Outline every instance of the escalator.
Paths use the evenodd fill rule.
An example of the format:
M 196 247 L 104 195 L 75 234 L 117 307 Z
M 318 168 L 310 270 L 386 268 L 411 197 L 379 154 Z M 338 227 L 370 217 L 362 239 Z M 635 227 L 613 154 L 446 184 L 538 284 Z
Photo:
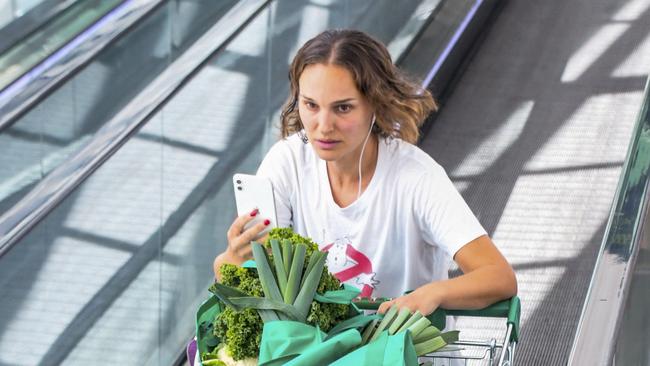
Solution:
M 636 322 L 621 328 L 621 340 L 611 327 L 606 330 L 600 325 L 615 324 L 620 313 L 613 306 L 616 299 L 623 300 L 629 278 L 620 277 L 620 272 L 610 272 L 609 280 L 613 294 L 594 290 L 592 275 L 596 263 L 602 252 L 613 252 L 599 262 L 619 263 L 623 272 L 633 272 L 635 222 L 648 198 L 642 194 L 647 178 L 647 112 L 644 89 L 648 78 L 650 1 L 560 1 L 530 2 L 510 1 L 506 5 L 460 79 L 421 146 L 442 165 L 495 242 L 512 264 L 517 274 L 522 302 L 521 333 L 515 362 L 521 365 L 566 365 L 570 358 L 578 323 L 583 317 L 583 304 L 599 303 L 602 311 L 584 321 L 595 326 L 585 329 L 582 335 L 607 342 L 588 343 L 571 360 L 571 365 L 609 365 L 612 359 L 586 357 L 619 343 L 619 349 L 632 353 L 617 360 L 626 365 L 648 365 L 637 361 L 648 338 L 647 304 L 641 291 L 623 314 Z M 457 327 L 478 337 L 490 333 L 491 323 L 461 320 Z M 624 181 L 636 181 L 628 196 Z M 647 258 L 639 257 L 638 263 L 647 263 Z M 635 170 L 625 167 L 637 163 Z
M 479 1 L 296 1 L 240 1 L 216 9 L 206 0 L 168 2 L 20 118 L 0 136 L 0 228 L 0 364 L 173 364 L 193 330 L 193 316 L 212 278 L 212 260 L 225 246 L 223 236 L 236 212 L 230 179 L 234 172 L 252 173 L 277 137 L 278 112 L 287 95 L 286 71 L 292 55 L 303 42 L 325 28 L 354 27 L 368 32 L 387 44 L 394 59 L 408 72 L 432 85 L 444 108 L 430 122 L 420 146 L 441 163 L 492 237 L 516 269 L 523 306 L 521 343 L 514 361 L 526 365 L 565 365 L 610 212 L 641 102 L 646 75 L 636 57 L 650 54 L 650 45 L 635 48 L 650 30 L 641 11 L 586 1 L 528 4 L 509 1 L 489 29 L 483 26 L 497 2 Z M 457 326 L 471 339 L 495 333 L 498 323 L 460 320 Z M 470 32 L 485 40 L 478 48 L 462 36 Z M 464 73 L 453 71 L 450 65 L 461 63 Z M 589 38 L 595 28 L 605 32 Z
M 1 220 L 0 267 L 0 362 L 14 364 L 70 364 L 94 362 L 109 364 L 168 364 L 175 360 L 193 330 L 193 315 L 211 280 L 211 258 L 225 246 L 220 239 L 235 211 L 230 180 L 233 172 L 252 172 L 276 136 L 273 118 L 287 95 L 286 67 L 297 46 L 324 28 L 355 26 L 368 31 L 387 43 L 396 59 L 401 55 L 444 2 L 428 0 L 397 5 L 392 2 L 347 1 L 313 4 L 300 1 L 241 1 L 210 19 L 204 10 L 215 8 L 199 1 L 177 1 L 145 20 L 161 26 L 141 24 L 99 57 L 0 135 L 15 144 L 31 139 L 40 150 L 49 150 L 48 143 L 56 144 L 48 173 L 43 172 L 46 162 L 41 154 L 31 162 L 40 176 L 4 208 Z M 193 37 L 184 49 L 175 48 L 178 32 Z M 194 5 L 194 12 L 181 12 L 183 5 Z M 139 35 L 144 41 L 128 42 Z M 19 163 L 19 172 L 30 164 Z M 207 19 L 203 29 L 199 17 Z M 95 67 L 104 72 L 90 73 Z M 80 122 L 92 124 L 86 129 Z

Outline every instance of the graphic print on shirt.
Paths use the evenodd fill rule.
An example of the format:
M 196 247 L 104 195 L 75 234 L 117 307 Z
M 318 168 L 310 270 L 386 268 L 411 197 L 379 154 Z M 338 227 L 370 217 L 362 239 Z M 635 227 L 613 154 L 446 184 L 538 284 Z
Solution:
M 343 282 L 353 285 L 361 289 L 360 297 L 370 297 L 379 282 L 374 278 L 376 274 L 373 270 L 372 263 L 367 256 L 353 247 L 351 241 L 347 236 L 336 240 L 332 243 L 327 245 L 322 248 L 322 252 L 328 252 L 327 263 L 329 271 L 334 274 L 336 278 Z

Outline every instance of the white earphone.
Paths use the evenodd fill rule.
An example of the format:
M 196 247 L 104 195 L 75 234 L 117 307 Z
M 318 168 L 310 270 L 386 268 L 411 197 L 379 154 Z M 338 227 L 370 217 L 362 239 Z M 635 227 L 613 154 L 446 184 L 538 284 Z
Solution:
M 363 144 L 359 160 L 358 176 L 359 176 L 358 188 L 357 201 L 361 195 L 362 179 L 361 166 L 363 154 L 367 143 L 370 136 L 375 123 L 375 118 L 376 120 L 375 114 L 373 114 L 371 123 L 370 128 Z

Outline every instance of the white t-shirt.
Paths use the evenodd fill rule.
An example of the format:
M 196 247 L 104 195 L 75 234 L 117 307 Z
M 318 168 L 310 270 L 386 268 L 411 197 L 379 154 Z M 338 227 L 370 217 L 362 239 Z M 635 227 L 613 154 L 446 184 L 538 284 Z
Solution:
M 343 209 L 333 201 L 325 161 L 319 158 L 310 144 L 304 144 L 297 134 L 276 143 L 267 154 L 256 174 L 270 178 L 273 186 L 279 227 L 292 227 L 298 234 L 312 238 L 322 250 L 329 252 L 327 263 L 330 271 L 343 282 L 356 286 L 362 290 L 362 296 L 395 297 L 435 280 L 447 279 L 451 258 L 463 245 L 486 233 L 449 179 L 442 167 L 418 147 L 398 139 L 380 139 L 377 165 L 371 181 L 358 200 Z

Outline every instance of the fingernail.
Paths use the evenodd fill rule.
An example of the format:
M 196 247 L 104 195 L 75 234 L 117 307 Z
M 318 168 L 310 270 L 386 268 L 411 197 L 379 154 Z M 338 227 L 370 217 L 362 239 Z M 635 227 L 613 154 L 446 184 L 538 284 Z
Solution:
M 266 219 L 265 221 L 264 219 L 264 225 L 268 226 L 270 224 L 270 220 Z
M 259 211 L 257 208 L 255 209 L 252 211 L 251 210 L 250 216 L 253 217 L 257 215 Z

